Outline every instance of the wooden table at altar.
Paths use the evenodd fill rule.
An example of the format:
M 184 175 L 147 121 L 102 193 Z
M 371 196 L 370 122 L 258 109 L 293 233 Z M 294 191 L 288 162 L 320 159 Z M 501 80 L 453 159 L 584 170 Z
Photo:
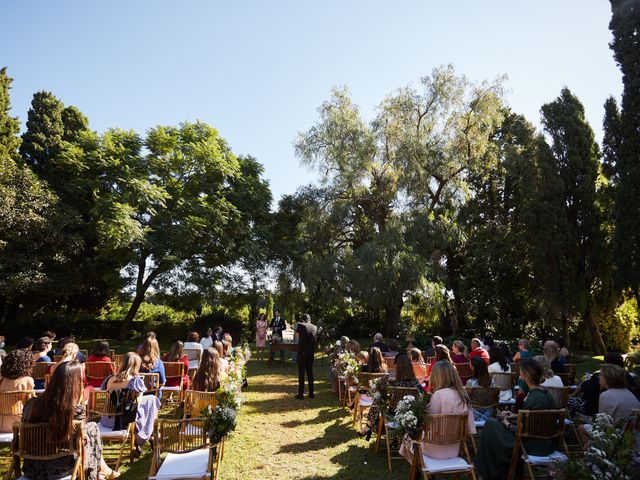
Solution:
M 269 366 L 273 363 L 273 359 L 271 357 L 271 353 L 275 354 L 276 352 L 283 351 L 293 351 L 298 352 L 298 344 L 290 343 L 270 343 L 270 354 L 268 362 Z M 280 360 L 282 364 L 282 357 Z

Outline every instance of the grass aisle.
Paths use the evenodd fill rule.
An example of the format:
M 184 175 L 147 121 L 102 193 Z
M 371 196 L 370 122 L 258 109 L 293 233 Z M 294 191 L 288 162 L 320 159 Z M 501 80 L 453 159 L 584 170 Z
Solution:
M 316 364 L 316 399 L 295 400 L 294 396 L 297 392 L 297 368 L 290 362 L 285 365 L 277 364 L 270 368 L 264 362 L 251 359 L 248 368 L 249 387 L 245 391 L 245 403 L 241 410 L 237 429 L 227 444 L 221 471 L 221 479 L 228 480 L 262 479 L 299 480 L 324 479 L 360 480 L 370 478 L 407 479 L 409 466 L 404 461 L 394 460 L 394 473 L 387 472 L 385 453 L 375 456 L 373 440 L 369 443 L 357 437 L 347 409 L 338 407 L 336 395 L 331 391 L 328 381 L 328 366 Z

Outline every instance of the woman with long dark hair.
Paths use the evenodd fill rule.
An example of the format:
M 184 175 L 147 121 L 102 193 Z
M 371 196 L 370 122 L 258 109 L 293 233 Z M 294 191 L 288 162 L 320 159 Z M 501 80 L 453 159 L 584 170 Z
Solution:
M 488 367 L 488 371 L 490 375 L 494 373 L 510 373 L 511 371 L 510 365 L 508 362 L 505 350 L 501 345 L 495 345 L 489 348 L 490 365 Z M 500 392 L 500 402 L 509 402 L 513 396 L 512 391 L 509 389 Z
M 386 362 L 383 355 L 381 351 L 378 347 L 372 347 L 369 353 L 369 357 L 366 372 L 371 373 L 386 373 L 388 369 Z
M 31 400 L 24 406 L 22 421 L 30 423 L 49 423 L 49 437 L 52 442 L 61 442 L 73 432 L 73 420 L 85 420 L 85 410 L 83 402 L 84 387 L 82 379 L 82 365 L 77 361 L 62 362 L 55 370 L 48 386 L 42 396 Z M 86 422 L 84 426 L 84 463 L 85 479 L 94 480 L 98 478 L 116 477 L 120 474 L 113 471 L 107 466 L 102 457 L 102 445 L 98 425 L 94 422 Z M 65 457 L 44 461 L 24 460 L 23 469 L 25 477 L 36 480 L 52 480 L 61 478 L 71 474 L 75 463 L 75 458 L 70 455 Z
M 217 391 L 220 385 L 220 358 L 217 350 L 211 347 L 204 349 L 202 359 L 199 367 L 194 377 L 193 381 L 192 390 L 196 391 L 211 392 Z

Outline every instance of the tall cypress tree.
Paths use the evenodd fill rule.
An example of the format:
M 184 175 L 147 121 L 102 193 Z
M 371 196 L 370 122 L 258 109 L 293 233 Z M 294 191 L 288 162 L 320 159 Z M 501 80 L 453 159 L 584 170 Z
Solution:
M 570 275 L 567 280 L 576 287 L 573 305 L 574 313 L 581 316 L 590 333 L 594 349 L 602 353 L 606 353 L 606 348 L 598 327 L 594 311 L 595 303 L 594 293 L 605 265 L 602 259 L 602 250 L 604 246 L 604 238 L 601 228 L 601 214 L 597 206 L 596 184 L 599 171 L 599 149 L 594 137 L 593 131 L 586 120 L 583 104 L 565 87 L 559 98 L 542 107 L 542 123 L 552 142 L 551 147 L 555 161 L 555 169 L 563 183 L 564 209 L 569 228 L 570 238 L 565 253 L 567 264 L 571 266 Z
M 614 248 L 614 253 L 616 268 L 616 284 L 619 289 L 631 289 L 640 301 L 640 78 L 640 3 L 636 0 L 611 0 L 612 18 L 609 26 L 613 36 L 610 46 L 614 53 L 614 57 L 623 74 L 623 90 L 620 120 L 621 137 L 619 155 L 616 171 L 617 179 Z
M 17 152 L 21 142 L 20 138 L 18 135 L 20 126 L 18 118 L 11 117 L 9 113 L 11 108 L 9 92 L 13 79 L 8 76 L 6 67 L 0 70 L 0 154 L 5 153 L 9 155 L 15 160 L 17 157 Z

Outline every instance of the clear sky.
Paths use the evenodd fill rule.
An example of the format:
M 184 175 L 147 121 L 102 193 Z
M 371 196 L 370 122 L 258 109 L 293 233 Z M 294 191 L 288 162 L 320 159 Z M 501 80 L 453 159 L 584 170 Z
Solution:
M 317 107 L 328 97 L 331 86 L 347 85 L 367 117 L 383 97 L 395 89 L 415 81 L 438 65 L 452 63 L 458 72 L 477 80 L 508 74 L 508 103 L 538 126 L 540 105 L 554 99 L 565 84 L 584 102 L 589 120 L 600 140 L 605 97 L 622 93 L 621 75 L 608 48 L 610 5 L 606 0 L 451 1 L 359 0 L 230 0 L 120 0 L 98 1 L 6 0 L 0 11 L 0 66 L 7 66 L 14 81 L 12 93 L 13 111 L 24 123 L 33 92 L 48 89 L 68 104 L 76 105 L 89 117 L 92 128 L 101 132 L 110 127 L 132 128 L 141 133 L 151 126 L 200 119 L 218 128 L 236 154 L 254 154 L 264 165 L 276 199 L 315 178 L 294 156 L 292 144 L 297 132 L 308 129 L 317 118 Z

